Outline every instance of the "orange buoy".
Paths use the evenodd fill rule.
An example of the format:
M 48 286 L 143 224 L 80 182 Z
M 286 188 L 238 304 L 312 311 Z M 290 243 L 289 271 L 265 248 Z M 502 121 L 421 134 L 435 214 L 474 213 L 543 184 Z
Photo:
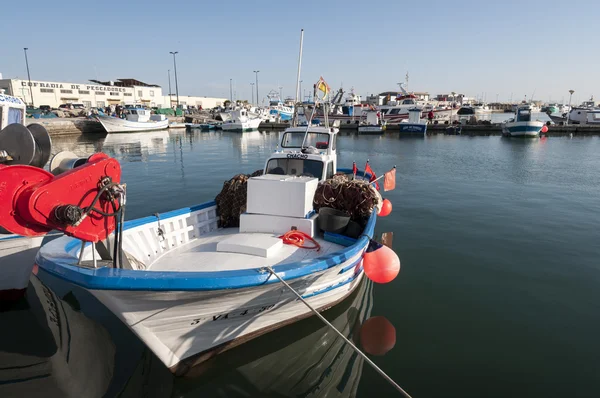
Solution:
M 548 127 L 545 125 L 544 125 L 541 130 L 541 133 L 546 133 L 548 131 Z
M 381 209 L 378 214 L 378 216 L 385 217 L 389 215 L 392 211 L 392 204 L 388 199 L 384 199 L 382 205 Z
M 395 346 L 396 340 L 396 330 L 389 320 L 382 316 L 376 316 L 368 319 L 364 322 L 360 330 L 360 342 L 363 349 L 368 354 L 380 356 L 385 354 L 391 350 Z
M 377 283 L 388 283 L 395 279 L 400 270 L 400 260 L 396 253 L 390 248 L 375 241 L 371 240 L 367 249 L 363 257 L 363 266 L 365 273 L 370 280 Z

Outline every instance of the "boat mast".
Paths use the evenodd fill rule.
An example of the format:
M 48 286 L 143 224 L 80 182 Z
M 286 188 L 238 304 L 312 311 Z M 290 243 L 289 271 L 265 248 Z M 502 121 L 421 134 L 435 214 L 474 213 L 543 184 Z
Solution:
M 300 96 L 299 91 L 301 71 L 302 54 L 303 48 L 303 37 L 304 31 L 302 28 L 301 30 L 300 45 L 298 63 L 297 79 L 296 88 L 296 92 L 295 101 L 297 104 Z

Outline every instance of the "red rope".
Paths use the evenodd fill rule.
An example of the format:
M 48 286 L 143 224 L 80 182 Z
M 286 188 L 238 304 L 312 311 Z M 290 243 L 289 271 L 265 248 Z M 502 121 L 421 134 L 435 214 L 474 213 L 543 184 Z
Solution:
M 283 240 L 283 244 L 289 244 L 294 245 L 301 248 L 308 249 L 312 250 L 313 248 L 320 252 L 320 244 L 314 239 L 309 235 L 300 231 L 292 230 L 279 237 Z M 309 240 L 315 245 L 311 246 L 305 246 L 305 240 Z

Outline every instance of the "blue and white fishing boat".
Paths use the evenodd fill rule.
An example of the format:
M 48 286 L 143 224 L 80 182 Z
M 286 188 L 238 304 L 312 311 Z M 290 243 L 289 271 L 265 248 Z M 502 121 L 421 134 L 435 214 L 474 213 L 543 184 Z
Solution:
M 516 137 L 539 137 L 541 131 L 544 126 L 544 122 L 537 120 L 532 120 L 532 110 L 529 104 L 522 104 L 517 107 L 515 117 L 501 124 L 503 136 Z
M 411 134 L 419 134 L 425 135 L 427 130 L 427 121 L 422 119 L 421 118 L 421 109 L 416 107 L 408 110 L 409 117 L 408 120 L 404 119 L 399 124 L 400 133 Z
M 279 118 L 280 121 L 288 121 L 292 119 L 294 112 L 293 106 L 288 106 L 283 103 L 280 98 L 278 94 L 268 94 L 269 102 L 269 114 L 275 117 Z
M 98 246 L 70 237 L 59 238 L 43 246 L 36 260 L 41 270 L 87 289 L 122 320 L 156 355 L 169 369 L 178 374 L 186 372 L 190 367 L 243 342 L 311 315 L 311 310 L 278 282 L 276 275 L 282 278 L 314 308 L 322 311 L 343 300 L 359 285 L 363 275 L 363 258 L 373 235 L 381 200 L 375 201 L 370 215 L 359 228 L 358 239 L 320 231 L 317 223 L 320 216 L 313 211 L 313 200 L 319 182 L 332 177 L 338 172 L 353 173 L 351 169 L 338 170 L 336 146 L 338 129 L 327 126 L 290 127 L 282 135 L 280 146 L 265 163 L 264 175 L 248 178 L 246 212 L 239 216 L 239 227 L 221 228 L 215 201 L 125 222 L 120 239 L 122 257 L 118 262 Z M 282 234 L 301 231 L 320 250 L 316 251 L 283 243 Z M 378 194 L 370 184 L 364 183 L 368 187 Z

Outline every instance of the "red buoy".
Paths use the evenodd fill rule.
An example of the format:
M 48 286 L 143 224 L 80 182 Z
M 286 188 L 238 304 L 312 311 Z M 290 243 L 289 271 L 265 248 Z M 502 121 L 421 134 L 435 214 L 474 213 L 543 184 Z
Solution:
M 360 342 L 363 349 L 366 353 L 379 356 L 385 354 L 395 346 L 396 340 L 396 330 L 389 320 L 382 316 L 376 316 L 366 320 L 363 324 L 360 331 Z
M 547 133 L 548 129 L 549 128 L 545 125 L 544 125 L 541 130 L 541 133 Z
M 384 199 L 382 205 L 381 209 L 378 214 L 378 216 L 385 217 L 389 215 L 392 211 L 392 204 L 388 199 Z
M 399 258 L 393 250 L 375 241 L 371 240 L 363 258 L 363 268 L 368 278 L 374 282 L 379 283 L 388 283 L 395 279 L 400 270 L 400 262 Z

